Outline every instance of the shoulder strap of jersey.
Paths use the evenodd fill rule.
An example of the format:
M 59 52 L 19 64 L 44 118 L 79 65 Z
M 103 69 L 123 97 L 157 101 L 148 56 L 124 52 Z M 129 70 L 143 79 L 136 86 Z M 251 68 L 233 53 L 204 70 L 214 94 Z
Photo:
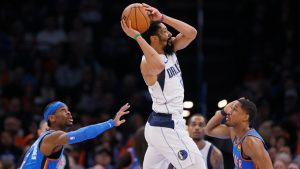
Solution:
M 240 144 L 242 144 L 246 137 L 249 136 L 255 137 L 262 141 L 262 142 L 266 150 L 267 148 L 267 147 L 263 139 L 255 129 L 252 129 L 247 132 L 246 133 L 241 139 L 240 142 Z
M 212 169 L 211 160 L 210 161 L 211 157 L 211 154 L 214 147 L 212 143 L 209 148 L 209 150 L 207 156 L 207 167 L 208 169 Z

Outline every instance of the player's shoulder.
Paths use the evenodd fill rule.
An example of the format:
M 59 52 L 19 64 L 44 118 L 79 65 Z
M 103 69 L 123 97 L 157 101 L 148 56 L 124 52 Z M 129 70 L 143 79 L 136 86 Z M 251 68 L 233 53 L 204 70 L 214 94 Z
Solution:
M 250 135 L 248 135 L 244 140 L 242 144 L 243 148 L 245 149 L 249 149 L 249 150 L 253 149 L 253 147 L 259 148 L 263 148 L 264 147 L 263 142 L 260 138 Z
M 250 144 L 262 143 L 262 141 L 259 137 L 252 135 L 247 135 L 244 140 L 243 143 Z
M 222 156 L 222 153 L 220 149 L 214 145 L 213 144 L 210 146 L 213 146 L 212 150 L 212 154 L 216 155 L 217 156 Z
M 253 157 L 262 155 L 262 151 L 265 150 L 264 145 L 264 144 L 261 139 L 260 139 L 257 137 L 250 135 L 248 135 L 244 140 L 242 144 L 243 150 L 243 154 L 247 157 L 253 158 L 251 157 Z
M 52 131 L 45 135 L 44 140 L 50 139 L 50 140 L 54 138 L 58 137 L 66 133 L 66 132 L 59 130 L 54 130 L 56 131 Z
M 221 165 L 223 165 L 223 155 L 221 151 L 215 146 L 213 144 L 210 146 L 213 146 L 211 154 L 210 159 L 211 164 L 215 167 Z

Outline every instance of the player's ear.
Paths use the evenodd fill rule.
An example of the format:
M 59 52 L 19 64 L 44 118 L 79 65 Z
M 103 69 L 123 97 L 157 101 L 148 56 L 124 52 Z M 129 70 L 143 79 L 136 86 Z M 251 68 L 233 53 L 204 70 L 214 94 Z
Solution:
M 150 36 L 150 38 L 151 42 L 155 42 L 159 40 L 158 36 L 157 35 L 154 35 Z
M 49 121 L 52 123 L 56 121 L 56 117 L 54 115 L 50 115 L 49 117 Z
M 249 121 L 249 117 L 250 118 L 249 114 L 245 113 L 244 119 L 245 121 Z

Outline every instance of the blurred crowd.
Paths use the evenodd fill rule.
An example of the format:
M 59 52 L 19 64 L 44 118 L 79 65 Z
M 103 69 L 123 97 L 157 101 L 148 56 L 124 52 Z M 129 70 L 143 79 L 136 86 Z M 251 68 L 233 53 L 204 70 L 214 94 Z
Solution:
M 244 0 L 239 2 L 232 2 L 235 12 L 232 21 L 234 33 L 233 46 L 232 54 L 227 58 L 229 61 L 225 68 L 232 70 L 230 74 L 232 77 L 226 76 L 224 83 L 228 84 L 232 87 L 225 90 L 227 99 L 231 100 L 243 97 L 248 98 L 256 103 L 258 114 L 254 126 L 263 137 L 267 145 L 275 169 L 287 169 L 289 164 L 299 166 L 290 168 L 299 168 L 300 160 L 300 108 L 299 104 L 300 76 L 299 47 L 298 47 L 300 31 L 297 22 L 297 15 L 300 11 L 295 8 L 295 1 L 286 0 L 268 1 L 258 1 Z M 220 146 L 225 156 L 225 162 L 232 161 L 231 152 L 231 141 L 220 141 L 214 139 L 215 143 Z M 230 66 L 230 62 L 235 63 Z M 228 163 L 227 166 L 232 165 Z
M 0 128 L 1 135 L 0 150 L 0 168 L 15 168 L 23 152 L 38 136 L 37 131 L 42 118 L 44 107 L 53 100 L 63 100 L 69 107 L 75 120 L 72 130 L 90 124 L 103 121 L 113 117 L 121 105 L 129 102 L 132 108 L 131 113 L 127 118 L 128 123 L 117 129 L 112 129 L 95 139 L 79 144 L 66 147 L 66 151 L 70 156 L 70 161 L 78 168 L 85 168 L 100 165 L 110 168 L 116 161 L 122 151 L 131 146 L 130 139 L 137 129 L 144 125 L 147 112 L 151 112 L 150 98 L 145 87 L 141 82 L 138 65 L 141 53 L 133 52 L 135 46 L 129 47 L 131 40 L 125 36 L 121 36 L 122 32 L 119 21 L 123 7 L 128 3 L 124 2 L 113 6 L 110 1 L 84 0 L 74 0 L 38 1 L 32 0 L 27 2 L 13 1 L 0 1 L 0 8 L 0 119 L 1 123 Z M 119 13 L 112 11 L 113 7 Z
M 117 2 L 90 0 L 48 0 L 40 1 L 32 0 L 24 1 L 12 0 L 8 1 L 0 1 L 0 133 L 0 168 L 16 168 L 23 153 L 38 136 L 38 131 L 42 126 L 42 113 L 45 106 L 53 100 L 63 100 L 69 107 L 75 120 L 72 130 L 90 124 L 107 120 L 113 116 L 121 105 L 127 102 L 131 103 L 131 114 L 127 118 L 126 124 L 120 127 L 109 130 L 95 139 L 74 145 L 66 146 L 66 155 L 71 169 L 92 168 L 113 168 L 122 154 L 135 143 L 132 137 L 136 131 L 144 125 L 148 114 L 151 110 L 151 99 L 139 72 L 139 63 L 141 54 L 130 39 L 122 34 L 119 24 L 122 9 L 131 1 Z M 286 55 L 278 64 L 261 64 L 259 57 L 251 57 L 255 59 L 243 75 L 243 83 L 232 90 L 229 99 L 243 96 L 252 100 L 257 104 L 258 112 L 257 122 L 254 126 L 264 138 L 276 169 L 286 169 L 290 163 L 299 167 L 300 161 L 300 131 L 299 86 L 300 66 L 294 62 L 289 49 Z M 216 145 L 223 151 L 224 156 L 231 157 L 231 141 L 215 141 Z

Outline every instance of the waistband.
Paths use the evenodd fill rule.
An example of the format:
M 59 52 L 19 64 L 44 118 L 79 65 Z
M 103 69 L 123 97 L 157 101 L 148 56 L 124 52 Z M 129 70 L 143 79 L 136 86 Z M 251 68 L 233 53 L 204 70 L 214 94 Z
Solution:
M 153 112 L 149 115 L 147 122 L 148 121 L 150 125 L 150 126 L 163 127 L 174 129 L 174 121 L 172 119 L 172 114 L 159 113 Z

